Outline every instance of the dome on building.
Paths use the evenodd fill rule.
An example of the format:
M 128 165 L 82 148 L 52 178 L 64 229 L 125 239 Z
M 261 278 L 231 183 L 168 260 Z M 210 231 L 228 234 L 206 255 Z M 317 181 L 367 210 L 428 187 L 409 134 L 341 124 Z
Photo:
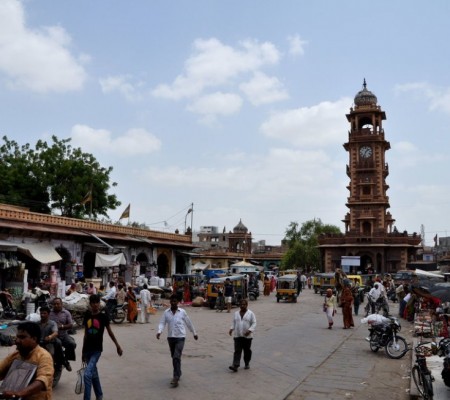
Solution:
M 376 105 L 377 103 L 377 98 L 372 92 L 367 89 L 366 80 L 364 79 L 363 85 L 363 89 L 357 93 L 354 99 L 354 102 L 356 106 Z
M 233 232 L 236 233 L 246 233 L 248 232 L 248 228 L 243 224 L 241 218 L 239 222 L 233 229 Z

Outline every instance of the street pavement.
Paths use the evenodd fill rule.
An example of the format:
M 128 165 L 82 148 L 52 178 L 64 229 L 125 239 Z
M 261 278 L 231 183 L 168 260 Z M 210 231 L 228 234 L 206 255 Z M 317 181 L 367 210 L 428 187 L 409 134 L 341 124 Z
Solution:
M 255 312 L 258 324 L 252 347 L 253 355 L 250 369 L 233 373 L 228 368 L 232 361 L 233 340 L 228 334 L 232 316 L 225 311 L 220 313 L 208 308 L 185 307 L 198 331 L 199 340 L 195 341 L 189 332 L 181 361 L 183 374 L 178 388 L 171 388 L 172 366 L 165 331 L 160 340 L 156 339 L 157 326 L 162 310 L 152 317 L 150 324 L 129 324 L 111 325 L 124 353 L 121 358 L 116 354 L 115 347 L 105 332 L 104 351 L 98 365 L 105 400 L 169 399 L 180 400 L 216 399 L 227 400 L 243 399 L 254 400 L 344 399 L 403 400 L 409 399 L 409 376 L 411 365 L 411 351 L 401 360 L 390 360 L 381 349 L 378 353 L 371 352 L 365 338 L 368 333 L 367 326 L 360 324 L 361 316 L 355 317 L 355 329 L 342 330 L 342 315 L 338 312 L 333 330 L 327 329 L 326 317 L 322 310 L 322 297 L 307 289 L 301 293 L 298 303 L 277 303 L 273 293 L 268 297 L 260 296 L 258 300 L 250 302 L 249 308 Z M 81 350 L 83 333 L 80 329 L 75 337 L 78 344 L 77 355 L 80 361 L 72 362 L 73 372 L 63 371 L 61 379 L 53 395 L 54 399 L 74 400 L 83 397 L 74 393 L 76 371 L 81 365 Z M 403 328 L 401 334 L 407 338 L 408 343 L 412 342 L 411 324 L 402 321 Z M 14 346 L 0 348 L 0 357 L 14 350 Z

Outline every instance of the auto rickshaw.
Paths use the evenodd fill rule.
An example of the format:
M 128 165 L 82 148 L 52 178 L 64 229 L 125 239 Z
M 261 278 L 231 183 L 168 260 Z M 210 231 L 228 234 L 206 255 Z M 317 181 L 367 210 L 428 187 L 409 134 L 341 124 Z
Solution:
M 279 277 L 277 283 L 277 290 L 276 297 L 278 303 L 282 299 L 288 301 L 296 303 L 297 302 L 298 288 L 298 280 L 296 274 L 287 274 Z
M 233 291 L 234 293 L 232 301 L 232 305 L 238 305 L 242 299 L 247 299 L 248 295 L 247 278 L 243 275 L 231 275 L 222 277 L 210 279 L 207 285 L 207 298 L 210 309 L 214 309 L 216 305 L 219 289 L 223 290 L 226 279 L 230 279 L 233 286 Z
M 335 274 L 333 273 L 324 273 L 320 274 L 320 290 L 319 288 L 320 295 L 324 295 L 326 293 L 327 289 L 332 289 L 333 293 L 336 293 L 335 280 Z

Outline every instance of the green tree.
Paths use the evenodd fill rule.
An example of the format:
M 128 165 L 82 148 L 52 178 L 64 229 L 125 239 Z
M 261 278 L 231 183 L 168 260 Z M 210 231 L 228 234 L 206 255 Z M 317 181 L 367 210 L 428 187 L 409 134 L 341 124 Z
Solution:
M 281 264 L 281 269 L 292 269 L 299 268 L 318 271 L 321 267 L 320 262 L 320 253 L 318 247 L 318 236 L 323 233 L 341 233 L 339 228 L 333 225 L 323 224 L 320 219 L 315 219 L 304 222 L 301 226 L 296 222 L 291 222 L 286 230 L 284 241 L 288 246 L 288 250 L 283 257 Z
M 45 212 L 49 213 L 51 210 L 58 209 L 61 215 L 76 218 L 83 218 L 91 213 L 94 219 L 101 215 L 106 216 L 108 209 L 115 209 L 121 205 L 114 194 L 108 194 L 109 189 L 117 185 L 115 182 L 110 183 L 110 175 L 113 167 L 106 168 L 102 167 L 92 154 L 85 153 L 79 148 L 73 148 L 70 144 L 70 139 L 59 140 L 56 136 L 52 136 L 52 143 L 40 140 L 36 144 L 35 149 L 31 149 L 29 144 L 19 147 L 16 142 L 8 140 L 6 136 L 2 138 L 5 143 L 0 149 L 0 172 L 5 172 L 9 184 L 4 188 L 0 188 L 0 195 L 6 203 L 23 205 L 29 207 L 32 211 Z M 90 201 L 82 201 L 88 196 Z M 37 183 L 34 187 L 28 182 Z M 14 185 L 14 179 L 20 183 Z

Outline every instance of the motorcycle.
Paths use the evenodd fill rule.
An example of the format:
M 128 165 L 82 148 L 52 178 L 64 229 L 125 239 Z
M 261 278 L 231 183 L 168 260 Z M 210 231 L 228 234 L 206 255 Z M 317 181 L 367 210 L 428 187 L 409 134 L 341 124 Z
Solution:
M 388 357 L 395 359 L 400 359 L 409 351 L 406 340 L 397 333 L 402 329 L 399 320 L 395 317 L 390 317 L 386 318 L 378 315 L 373 315 L 375 317 L 371 320 L 368 316 L 369 330 L 370 334 L 366 339 L 369 343 L 372 352 L 376 352 L 383 346 Z
M 125 319 L 127 314 L 127 305 L 128 304 L 125 303 L 121 304 L 116 304 L 112 309 L 109 314 L 110 319 L 113 323 L 117 324 L 121 324 Z
M 250 286 L 248 289 L 248 295 L 250 300 L 257 300 L 257 299 L 259 296 L 260 295 L 258 283 L 255 284 L 257 285 Z
M 52 357 L 53 361 L 54 371 L 53 379 L 52 388 L 55 388 L 60 380 L 63 368 L 64 367 L 62 361 L 62 348 L 58 349 L 61 353 L 59 356 L 55 356 L 57 351 L 58 351 L 57 348 L 58 344 L 54 342 L 49 342 L 51 343 L 41 341 L 40 346 L 49 352 Z M 59 346 L 61 346 L 60 343 Z
M 443 380 L 445 385 L 449 387 L 450 387 L 450 338 L 444 338 L 439 342 L 438 346 L 438 350 L 437 355 L 438 353 L 439 357 L 444 357 L 443 366 L 443 368 L 441 374 Z

